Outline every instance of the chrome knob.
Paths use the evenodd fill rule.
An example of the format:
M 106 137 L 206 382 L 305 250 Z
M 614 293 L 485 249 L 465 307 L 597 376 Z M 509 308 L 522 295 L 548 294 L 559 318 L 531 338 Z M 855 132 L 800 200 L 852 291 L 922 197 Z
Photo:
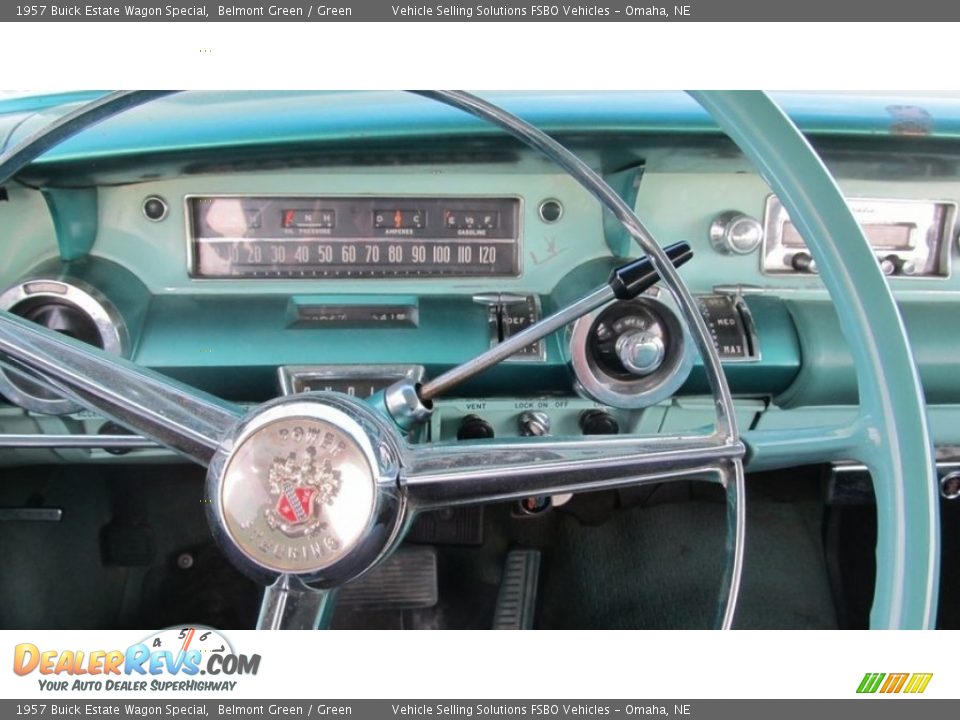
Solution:
M 749 215 L 736 211 L 727 211 L 717 216 L 712 222 L 709 229 L 709 239 L 715 250 L 724 254 L 747 254 L 753 252 L 760 244 L 763 238 L 763 227 L 759 221 Z
M 527 437 L 540 437 L 549 435 L 551 426 L 550 417 L 546 413 L 538 411 L 528 411 L 521 414 L 518 420 L 519 430 L 521 435 Z
M 630 372 L 637 375 L 649 375 L 658 369 L 662 364 L 667 350 L 661 336 L 647 330 L 632 330 L 621 335 L 616 341 L 616 352 L 623 366 Z
M 817 273 L 817 266 L 816 262 L 808 252 L 798 252 L 788 257 L 788 265 L 796 271 L 800 273 Z
M 941 478 L 940 483 L 940 491 L 943 498 L 950 500 L 955 500 L 960 498 L 960 472 L 954 471 Z
M 882 258 L 878 258 L 882 272 L 887 276 L 896 275 L 903 273 L 906 274 L 906 261 L 897 254 L 889 254 Z

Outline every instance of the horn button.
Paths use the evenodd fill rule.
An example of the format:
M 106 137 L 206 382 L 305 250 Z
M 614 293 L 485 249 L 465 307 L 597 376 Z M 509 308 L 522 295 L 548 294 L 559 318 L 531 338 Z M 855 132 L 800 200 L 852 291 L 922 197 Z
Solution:
M 365 409 L 336 398 L 319 398 L 320 402 L 300 400 L 271 407 L 243 423 L 233 443 L 225 443 L 210 467 L 208 479 L 213 529 L 240 567 L 261 578 L 284 573 L 300 576 L 304 581 L 321 580 L 336 584 L 363 571 L 387 549 L 398 525 L 399 503 L 396 482 L 396 455 L 388 441 L 377 439 L 377 428 L 365 427 Z M 347 406 L 336 408 L 324 400 Z

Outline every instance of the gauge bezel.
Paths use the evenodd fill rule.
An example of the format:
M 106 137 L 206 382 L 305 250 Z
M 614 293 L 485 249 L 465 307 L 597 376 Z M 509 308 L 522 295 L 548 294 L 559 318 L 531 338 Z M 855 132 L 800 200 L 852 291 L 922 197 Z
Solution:
M 242 281 L 255 280 L 259 282 L 321 279 L 330 280 L 408 281 L 412 279 L 430 281 L 457 279 L 475 280 L 487 278 L 498 279 L 513 279 L 522 277 L 524 270 L 523 256 L 525 219 L 525 202 L 523 197 L 517 194 L 502 193 L 486 194 L 418 194 L 324 193 L 294 193 L 243 192 L 239 193 L 206 193 L 184 194 L 183 202 L 187 266 L 187 276 L 193 281 Z M 231 275 L 212 275 L 199 273 L 197 251 L 199 239 L 195 232 L 193 215 L 191 209 L 193 201 L 217 199 L 252 199 L 257 198 L 280 200 L 288 199 L 293 202 L 329 200 L 339 202 L 354 200 L 369 202 L 397 200 L 432 202 L 436 201 L 467 202 L 474 200 L 481 201 L 505 201 L 516 203 L 514 217 L 514 232 L 511 238 L 495 238 L 499 242 L 508 239 L 513 253 L 512 271 L 508 273 L 441 274 L 437 273 L 419 274 L 410 271 L 395 275 L 351 275 L 347 274 L 325 275 L 314 274 L 301 276 L 288 274 L 273 276 L 245 274 Z M 380 237 L 362 238 L 347 238 L 359 242 L 385 240 Z M 322 237 L 305 237 L 304 241 L 322 241 Z M 444 238 L 425 238 L 425 240 L 436 241 Z
M 75 278 L 63 279 L 38 276 L 24 279 L 0 293 L 0 310 L 9 311 L 25 301 L 48 298 L 54 301 L 72 306 L 87 316 L 93 323 L 100 338 L 101 350 L 125 358 L 129 347 L 129 333 L 120 313 L 105 295 L 84 281 Z M 69 399 L 60 397 L 52 398 L 38 397 L 27 392 L 11 380 L 6 370 L 0 369 L 0 393 L 15 404 L 29 411 L 53 415 L 64 415 L 82 410 L 81 406 Z
M 646 296 L 635 299 L 610 303 L 582 317 L 573 325 L 569 340 L 570 361 L 580 390 L 593 400 L 615 408 L 638 409 L 652 406 L 674 395 L 688 378 L 695 361 L 695 347 L 689 332 L 673 310 L 665 302 Z M 664 336 L 668 338 L 668 355 L 661 367 L 649 375 L 624 380 L 610 375 L 596 362 L 592 348 L 592 340 L 596 323 L 604 313 L 617 304 L 641 305 L 663 323 Z

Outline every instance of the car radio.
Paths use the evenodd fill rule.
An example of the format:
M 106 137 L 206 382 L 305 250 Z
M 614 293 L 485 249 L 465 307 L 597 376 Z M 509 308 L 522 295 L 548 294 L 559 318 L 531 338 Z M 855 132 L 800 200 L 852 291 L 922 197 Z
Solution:
M 948 262 L 950 241 L 953 236 L 957 205 L 952 202 L 884 199 L 850 198 L 847 204 L 862 228 L 885 274 L 889 276 L 942 277 L 949 274 Z M 767 274 L 817 273 L 816 265 L 803 239 L 778 198 L 772 195 L 767 198 L 764 223 L 762 269 Z

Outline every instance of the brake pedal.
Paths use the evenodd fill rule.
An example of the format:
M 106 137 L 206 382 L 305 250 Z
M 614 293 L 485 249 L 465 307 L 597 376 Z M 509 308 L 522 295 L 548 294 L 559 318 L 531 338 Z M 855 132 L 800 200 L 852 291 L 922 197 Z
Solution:
M 366 575 L 342 587 L 337 594 L 337 604 L 357 610 L 405 610 L 435 607 L 438 600 L 437 566 L 436 553 L 433 547 L 411 547 L 405 546 L 398 549 L 392 556 Z
M 541 553 L 537 550 L 514 549 L 508 552 L 503 571 L 494 615 L 493 630 L 533 630 L 534 624 L 537 592 L 538 588 Z

